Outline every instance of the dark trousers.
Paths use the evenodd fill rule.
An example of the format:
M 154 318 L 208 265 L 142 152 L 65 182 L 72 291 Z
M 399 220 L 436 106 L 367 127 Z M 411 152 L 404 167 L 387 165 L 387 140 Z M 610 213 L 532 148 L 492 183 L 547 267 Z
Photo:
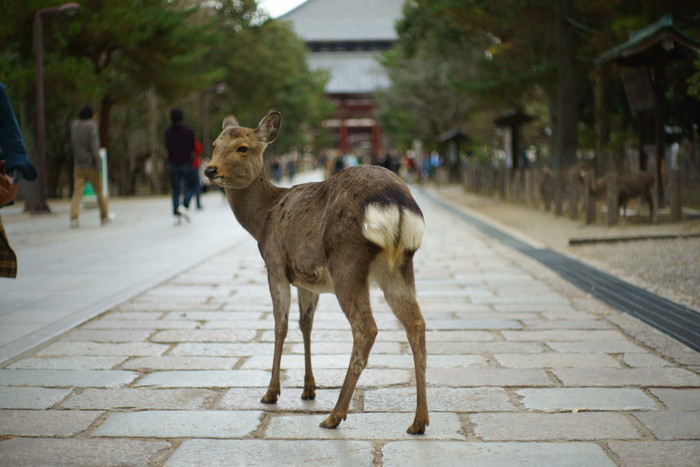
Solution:
M 185 208 L 189 207 L 190 201 L 196 190 L 196 171 L 188 164 L 169 164 L 169 171 L 172 193 L 173 214 L 177 216 L 177 210 L 180 204 L 181 185 L 184 185 L 184 198 L 182 203 Z

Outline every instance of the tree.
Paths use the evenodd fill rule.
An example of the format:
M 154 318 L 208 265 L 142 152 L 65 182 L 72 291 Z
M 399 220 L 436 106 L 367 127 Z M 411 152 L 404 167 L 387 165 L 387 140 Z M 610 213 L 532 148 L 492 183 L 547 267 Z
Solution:
M 308 132 L 319 133 L 322 122 L 333 112 L 332 104 L 325 99 L 324 88 L 327 76 L 323 73 L 309 71 L 305 58 L 306 50 L 303 43 L 293 32 L 287 24 L 261 16 L 253 0 L 234 0 L 218 2 L 214 8 L 220 35 L 225 39 L 209 50 L 206 56 L 207 62 L 224 70 L 224 81 L 228 84 L 230 100 L 221 110 L 220 122 L 227 113 L 234 113 L 242 124 L 252 126 L 272 107 L 283 112 L 283 130 L 274 146 L 276 151 L 287 151 L 297 148 L 302 149 L 307 143 Z
M 110 117 L 115 104 L 133 101 L 149 88 L 155 88 L 161 95 L 172 96 L 190 92 L 202 86 L 211 70 L 197 66 L 203 47 L 215 39 L 206 26 L 195 24 L 190 20 L 197 9 L 187 5 L 184 0 L 84 0 L 76 16 L 68 21 L 52 18 L 44 24 L 47 146 L 46 158 L 49 175 L 49 194 L 56 195 L 62 167 L 69 163 L 68 127 L 81 105 L 90 104 L 99 111 L 101 145 L 108 147 L 110 143 Z M 25 2 L 11 2 L 8 13 L 0 21 L 0 45 L 4 51 L 0 56 L 1 78 L 16 85 L 20 96 L 19 107 L 25 130 L 33 127 L 29 109 L 34 108 L 33 83 L 34 55 L 30 46 L 34 13 L 41 8 L 56 5 L 46 0 L 29 0 Z M 118 156 L 110 158 L 110 164 L 117 163 Z

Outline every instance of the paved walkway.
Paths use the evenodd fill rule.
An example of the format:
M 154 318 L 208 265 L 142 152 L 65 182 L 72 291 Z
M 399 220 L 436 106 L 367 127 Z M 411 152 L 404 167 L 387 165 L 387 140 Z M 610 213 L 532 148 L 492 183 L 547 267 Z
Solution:
M 368 366 L 360 379 L 349 418 L 335 431 L 317 427 L 335 403 L 350 353 L 350 329 L 332 295 L 322 295 L 314 326 L 313 345 L 318 400 L 302 402 L 303 351 L 299 329 L 291 325 L 283 361 L 283 392 L 275 407 L 258 403 L 268 382 L 273 342 L 273 323 L 263 265 L 254 242 L 239 231 L 230 212 L 214 207 L 219 197 L 206 202 L 210 224 L 195 216 L 193 225 L 174 228 L 158 210 L 138 221 L 153 226 L 133 234 L 152 251 L 168 238 L 203 228 L 206 232 L 186 236 L 188 245 L 225 229 L 233 238 L 209 247 L 198 245 L 199 259 L 180 257 L 165 268 L 136 279 L 108 309 L 31 352 L 5 361 L 0 370 L 0 465 L 309 465 L 398 466 L 425 465 L 696 466 L 700 457 L 700 355 L 632 318 L 603 306 L 540 265 L 487 237 L 417 193 L 428 223 L 424 243 L 416 258 L 417 289 L 428 327 L 428 397 L 432 420 L 425 436 L 406 435 L 415 405 L 412 362 L 404 333 L 377 291 L 372 295 L 379 332 Z M 100 230 L 96 222 L 89 239 L 122 228 L 122 237 L 131 237 L 128 219 L 120 214 L 116 224 Z M 137 270 L 148 267 L 151 258 L 142 251 L 123 263 Z M 20 257 L 26 274 L 43 261 Z M 53 285 L 57 273 L 73 274 L 54 265 L 45 280 Z M 61 245 L 72 235 L 62 217 Z M 43 244 L 53 244 L 54 230 L 48 229 Z M 5 309 L 4 289 L 0 289 L 0 308 Z

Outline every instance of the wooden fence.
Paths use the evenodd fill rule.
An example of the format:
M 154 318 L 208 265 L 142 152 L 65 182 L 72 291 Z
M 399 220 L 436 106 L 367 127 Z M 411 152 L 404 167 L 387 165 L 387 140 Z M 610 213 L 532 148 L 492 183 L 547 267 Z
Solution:
M 596 221 L 596 206 L 604 200 L 607 207 L 607 224 L 612 225 L 619 221 L 619 212 L 617 178 L 613 173 L 603 178 L 595 179 L 592 171 L 570 170 L 555 171 L 547 169 L 510 169 L 464 168 L 462 174 L 462 182 L 466 191 L 488 197 L 497 197 L 505 201 L 521 204 L 533 208 L 551 211 L 557 216 L 567 215 L 572 219 L 583 218 L 588 225 Z M 670 207 L 671 221 L 678 221 L 682 219 L 681 198 L 681 179 L 679 170 L 671 170 L 666 188 Z M 656 216 L 657 208 L 655 201 L 652 210 L 652 218 Z M 656 192 L 652 198 L 657 199 Z

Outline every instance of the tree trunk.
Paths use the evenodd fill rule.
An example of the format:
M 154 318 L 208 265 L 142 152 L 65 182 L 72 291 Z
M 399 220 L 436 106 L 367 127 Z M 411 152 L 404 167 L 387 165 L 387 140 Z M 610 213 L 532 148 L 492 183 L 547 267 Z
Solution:
M 554 3 L 553 10 L 554 16 L 553 33 L 553 66 L 555 70 L 553 96 L 550 100 L 550 112 L 552 120 L 552 148 L 553 164 L 555 169 L 565 168 L 576 162 L 578 108 L 576 89 L 575 43 L 572 27 L 567 21 L 571 8 L 571 0 L 562 0 Z
M 107 95 L 102 98 L 101 102 L 99 118 L 99 127 L 100 147 L 103 147 L 109 149 L 109 131 L 111 110 L 113 103 L 112 99 Z

